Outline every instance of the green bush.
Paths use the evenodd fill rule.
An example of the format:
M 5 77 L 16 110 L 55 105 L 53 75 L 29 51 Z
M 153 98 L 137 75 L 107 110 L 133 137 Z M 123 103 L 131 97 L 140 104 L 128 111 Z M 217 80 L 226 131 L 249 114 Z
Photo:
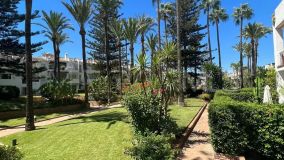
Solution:
M 0 86 L 0 99 L 9 100 L 7 99 L 19 98 L 20 92 L 19 88 L 15 86 Z
M 15 147 L 3 145 L 0 142 L 0 159 L 3 160 L 21 160 L 23 158 L 23 154 L 19 151 L 19 149 Z
M 267 159 L 279 160 L 284 158 L 284 154 L 283 150 L 284 146 L 284 107 L 277 105 L 262 105 L 254 103 L 244 102 L 239 102 L 228 96 L 221 95 L 219 90 L 210 106 L 209 111 L 209 122 L 211 130 L 211 135 L 212 143 L 216 151 L 219 152 L 232 155 L 237 155 L 244 154 L 251 151 L 255 152 Z
M 216 91 L 215 96 L 225 96 L 229 97 L 234 100 L 238 101 L 249 102 L 255 102 L 256 99 L 255 98 L 253 90 L 254 89 L 248 88 L 244 89 L 238 90 L 220 90 Z
M 199 94 L 199 98 L 200 98 L 206 101 L 210 101 L 212 98 L 210 94 L 204 93 L 200 95 Z
M 91 94 L 94 100 L 99 102 L 102 103 L 107 103 L 108 101 L 108 84 L 107 77 L 98 77 L 92 82 L 91 89 Z M 115 93 L 115 87 L 112 87 L 111 90 L 111 94 L 110 101 L 112 102 L 116 101 L 117 97 Z
M 43 97 L 48 101 L 53 104 L 63 105 L 66 104 L 72 104 L 77 103 L 78 100 L 75 100 L 74 98 L 76 91 L 76 89 L 70 84 L 69 84 L 67 80 L 58 81 L 56 80 L 52 80 L 41 86 L 39 90 L 42 97 Z
M 171 147 L 171 137 L 169 136 L 160 135 L 153 133 L 148 132 L 147 136 L 137 134 L 133 142 L 133 147 L 129 148 L 126 153 L 132 157 L 133 159 L 140 160 L 173 160 L 174 158 L 174 152 L 172 148 Z

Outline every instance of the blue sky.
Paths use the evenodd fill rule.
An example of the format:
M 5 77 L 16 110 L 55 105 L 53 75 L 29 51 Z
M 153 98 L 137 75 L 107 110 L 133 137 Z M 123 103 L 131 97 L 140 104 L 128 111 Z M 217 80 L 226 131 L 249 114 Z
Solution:
M 255 22 L 261 23 L 268 27 L 272 26 L 271 18 L 274 11 L 277 6 L 281 0 L 222 0 L 222 7 L 226 9 L 228 14 L 230 15 L 230 19 L 227 22 L 220 24 L 220 29 L 221 47 L 223 68 L 228 71 L 231 71 L 230 64 L 239 60 L 239 54 L 231 48 L 239 41 L 238 34 L 239 36 L 239 26 L 236 26 L 231 15 L 232 15 L 234 8 L 239 6 L 243 3 L 248 3 L 254 11 L 254 16 L 249 22 Z M 81 58 L 81 40 L 79 34 L 79 29 L 77 24 L 62 4 L 60 0 L 34 0 L 33 10 L 43 10 L 48 12 L 51 10 L 59 12 L 63 12 L 65 16 L 69 18 L 75 29 L 75 31 L 67 31 L 73 43 L 68 43 L 63 45 L 61 49 L 62 53 L 67 52 L 70 57 L 76 57 Z M 144 14 L 152 17 L 156 17 L 155 9 L 152 5 L 152 0 L 123 0 L 124 5 L 121 7 L 120 12 L 123 13 L 123 17 L 133 17 Z M 273 49 L 273 39 L 271 34 L 265 38 L 261 39 L 259 49 L 259 65 L 263 65 L 274 62 Z M 215 26 L 211 26 L 211 33 L 212 49 L 217 48 L 216 33 Z M 35 54 L 35 56 L 41 55 L 42 53 L 49 52 L 53 52 L 52 43 L 49 42 L 48 44 L 44 45 L 42 50 Z M 48 39 L 42 35 L 40 35 L 32 38 L 33 42 L 44 40 Z M 201 24 L 205 24 L 205 16 L 201 14 L 200 21 Z M 19 7 L 20 12 L 24 12 L 24 3 L 22 2 Z M 40 30 L 42 29 L 38 26 L 33 25 L 33 30 Z M 138 43 L 135 48 L 136 52 L 139 52 L 140 47 Z M 217 54 L 216 50 L 213 54 L 216 58 L 216 64 L 217 62 Z M 36 22 L 40 23 L 42 19 L 37 19 Z M 23 24 L 19 26 L 23 29 Z M 70 0 L 62 0 L 67 2 Z M 163 2 L 167 2 L 166 0 L 162 0 Z M 205 38 L 204 41 L 205 43 L 207 38 Z M 246 25 L 248 22 L 245 22 Z

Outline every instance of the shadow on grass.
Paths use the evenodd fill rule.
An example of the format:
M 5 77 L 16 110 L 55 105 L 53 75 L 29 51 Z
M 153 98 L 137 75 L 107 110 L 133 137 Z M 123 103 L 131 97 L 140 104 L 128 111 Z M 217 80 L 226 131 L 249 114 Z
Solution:
M 126 113 L 116 112 L 112 112 L 108 113 L 104 113 L 87 116 L 85 116 L 74 118 L 67 121 L 73 120 L 72 121 L 76 120 L 75 121 L 77 122 L 66 123 L 66 124 L 59 125 L 59 127 L 61 126 L 65 126 L 72 125 L 88 123 L 99 122 L 107 122 L 108 124 L 107 129 L 108 129 L 113 125 L 117 123 L 119 121 L 126 123 L 129 123 L 128 116 Z

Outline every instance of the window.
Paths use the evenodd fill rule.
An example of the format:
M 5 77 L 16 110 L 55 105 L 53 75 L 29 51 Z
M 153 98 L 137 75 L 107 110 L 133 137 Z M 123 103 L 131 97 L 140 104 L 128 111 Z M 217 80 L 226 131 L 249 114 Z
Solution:
M 1 74 L 1 79 L 11 79 L 11 74 Z

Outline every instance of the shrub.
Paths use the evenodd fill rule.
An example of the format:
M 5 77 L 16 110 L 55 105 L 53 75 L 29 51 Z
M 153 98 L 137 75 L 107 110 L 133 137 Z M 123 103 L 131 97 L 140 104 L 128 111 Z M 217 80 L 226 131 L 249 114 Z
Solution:
M 254 103 L 244 102 L 240 102 L 233 100 L 233 98 L 226 96 L 221 95 L 219 90 L 218 93 L 215 97 L 213 103 L 211 103 L 209 110 L 209 122 L 211 130 L 211 135 L 212 143 L 216 151 L 232 155 L 237 155 L 244 154 L 251 151 L 255 152 L 267 159 L 272 159 L 279 160 L 284 158 L 284 154 L 283 150 L 284 146 L 284 130 L 283 126 L 284 122 L 284 107 L 277 105 L 262 105 Z
M 73 104 L 75 100 L 74 98 L 76 89 L 75 91 L 75 88 L 70 84 L 69 84 L 67 80 L 58 81 L 56 80 L 52 80 L 41 86 L 39 90 L 41 95 L 46 99 L 53 104 Z
M 21 160 L 23 158 L 23 154 L 19 151 L 19 149 L 15 147 L 3 145 L 0 142 L 0 159 L 3 160 Z
M 247 88 L 248 89 L 236 90 L 218 90 L 215 94 L 215 96 L 225 96 L 229 97 L 234 100 L 239 101 L 249 102 L 253 102 L 255 101 L 255 97 L 254 94 L 253 89 Z
M 127 154 L 128 154 L 133 158 L 137 160 L 170 160 L 174 159 L 174 152 L 171 147 L 171 140 L 170 136 L 159 135 L 154 133 L 152 133 L 148 132 L 147 136 L 137 134 L 133 142 L 133 147 L 132 147 L 127 150 Z
M 99 102 L 102 103 L 107 103 L 108 101 L 108 86 L 107 77 L 98 77 L 92 82 L 91 89 L 91 94 L 94 100 Z M 116 94 L 115 93 L 115 87 L 112 87 L 111 90 L 111 94 L 110 101 L 112 102 L 116 100 L 117 98 Z
M 199 98 L 200 98 L 206 101 L 210 101 L 212 98 L 210 94 L 205 93 L 200 95 L 199 94 Z
M 0 99 L 8 100 L 9 99 L 15 98 L 19 98 L 20 92 L 19 88 L 15 86 L 0 86 Z

